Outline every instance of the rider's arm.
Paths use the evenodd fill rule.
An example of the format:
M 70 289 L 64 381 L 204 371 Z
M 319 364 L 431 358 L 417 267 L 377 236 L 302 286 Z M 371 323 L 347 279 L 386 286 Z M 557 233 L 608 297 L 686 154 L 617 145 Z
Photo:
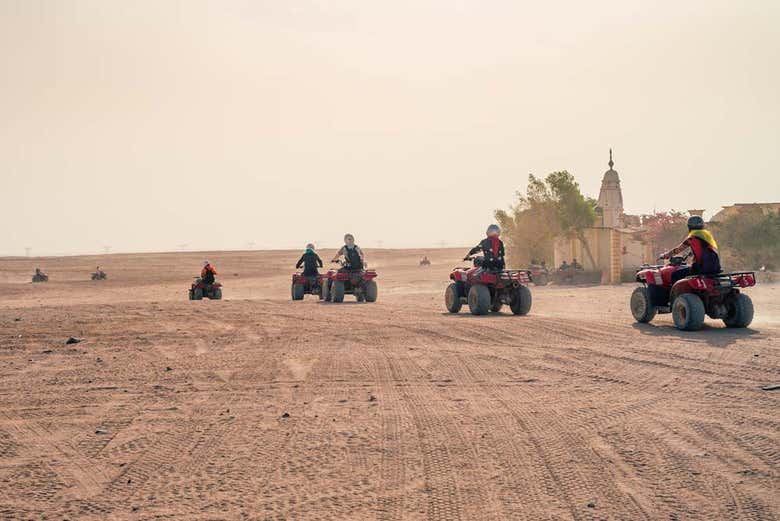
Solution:
M 342 246 L 332 260 L 332 262 L 335 262 L 339 260 L 339 258 L 343 253 L 346 247 Z
M 305 253 L 304 256 L 303 254 L 297 263 L 296 262 L 295 268 L 297 269 L 301 268 L 302 265 L 304 261 Z
M 358 246 L 355 246 L 356 249 L 360 257 L 361 261 L 364 261 L 365 259 L 362 249 Z
M 467 256 L 469 256 L 479 252 L 482 250 L 481 244 L 478 244 L 478 245 L 474 247 L 468 252 Z
M 317 262 L 319 266 L 319 267 L 323 267 L 323 263 L 320 257 L 315 252 L 314 256 L 315 255 Z
M 685 239 L 684 241 L 674 248 L 662 254 L 661 258 L 670 258 L 686 250 L 690 247 L 689 244 L 688 239 Z

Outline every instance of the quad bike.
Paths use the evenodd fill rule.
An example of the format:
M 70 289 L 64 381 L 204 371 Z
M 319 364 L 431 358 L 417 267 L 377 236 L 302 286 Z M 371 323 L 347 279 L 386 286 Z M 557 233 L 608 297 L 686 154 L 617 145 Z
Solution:
M 32 276 L 32 281 L 33 283 L 42 282 L 48 282 L 49 278 L 47 274 L 41 273 L 37 273 Z
M 218 282 L 214 282 L 213 284 L 207 284 L 198 276 L 193 283 L 189 291 L 189 300 L 201 300 L 205 297 L 214 300 L 220 300 L 222 297 L 222 284 Z
M 101 271 L 93 272 L 91 275 L 91 280 L 105 280 L 107 279 L 107 275 L 104 271 L 100 270 Z
M 419 261 L 419 266 L 424 267 L 430 266 L 431 264 L 430 260 L 426 258 L 424 258 Z
M 715 319 L 722 319 L 727 327 L 742 328 L 746 327 L 752 322 L 754 310 L 750 297 L 740 291 L 740 288 L 752 287 L 756 284 L 754 272 L 742 272 L 690 275 L 673 282 L 672 275 L 679 270 L 688 267 L 685 263 L 686 257 L 675 256 L 670 259 L 668 265 L 644 265 L 636 272 L 636 281 L 642 284 L 631 294 L 630 305 L 631 311 L 637 322 L 644 323 L 650 322 L 657 313 L 671 313 L 675 326 L 681 330 L 697 330 L 701 328 L 706 314 Z
M 532 264 L 529 269 L 531 276 L 531 280 L 535 286 L 544 286 L 548 284 L 550 276 L 549 272 L 547 268 L 541 265 L 536 264 Z
M 376 271 L 367 269 L 357 270 L 350 270 L 344 261 L 334 261 L 342 266 L 342 269 L 331 269 L 325 275 L 324 282 L 322 286 L 322 300 L 338 303 L 343 302 L 344 294 L 354 294 L 358 302 L 376 302 L 378 294 L 378 288 L 374 279 L 377 277 Z
M 530 310 L 532 303 L 532 297 L 527 285 L 531 280 L 529 270 L 511 270 L 491 271 L 482 269 L 483 256 L 465 258 L 474 261 L 474 267 L 456 267 L 450 275 L 451 282 L 445 292 L 445 303 L 447 310 L 451 313 L 459 313 L 463 303 L 468 303 L 471 313 L 475 315 L 484 315 L 490 311 L 499 312 L 504 304 L 508 304 L 515 315 L 526 315 Z
M 292 275 L 292 279 L 291 290 L 292 300 L 303 300 L 305 294 L 318 295 L 321 300 L 323 298 L 322 291 L 323 283 L 326 276 L 318 273 L 316 276 L 306 276 L 299 272 Z

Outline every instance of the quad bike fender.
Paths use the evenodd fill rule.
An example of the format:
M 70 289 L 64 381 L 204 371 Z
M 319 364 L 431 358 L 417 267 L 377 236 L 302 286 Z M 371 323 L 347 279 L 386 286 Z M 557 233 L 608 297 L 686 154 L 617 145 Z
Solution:
M 478 268 L 474 268 L 468 271 L 468 276 L 469 282 L 474 283 L 486 285 L 493 285 L 497 283 L 498 279 L 497 275 L 494 273 L 482 270 Z
M 468 278 L 467 270 L 463 269 L 454 269 L 450 275 L 450 279 L 457 282 L 466 282 Z
M 363 275 L 363 280 L 367 281 L 372 280 L 377 277 L 377 274 L 375 270 L 366 270 Z

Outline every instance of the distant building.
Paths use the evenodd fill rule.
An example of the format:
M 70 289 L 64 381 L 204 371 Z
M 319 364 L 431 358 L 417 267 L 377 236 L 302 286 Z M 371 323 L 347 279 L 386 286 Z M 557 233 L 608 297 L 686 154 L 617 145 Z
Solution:
M 613 169 L 614 163 L 612 157 L 612 151 L 610 148 L 609 155 L 609 169 L 604 173 L 599 194 L 596 210 L 599 214 L 601 218 L 601 222 L 597 224 L 603 227 L 615 228 L 619 228 L 623 226 L 623 200 L 618 173 Z
M 638 267 L 644 262 L 649 262 L 651 256 L 646 247 L 640 240 L 638 234 L 642 231 L 640 216 L 624 214 L 622 191 L 618 173 L 614 168 L 612 152 L 610 148 L 609 167 L 603 176 L 596 209 L 598 216 L 593 226 L 584 230 L 585 239 L 593 259 L 592 263 L 580 240 L 576 238 L 560 237 L 556 239 L 554 250 L 555 267 L 559 266 L 565 261 L 570 264 L 575 259 L 588 271 L 601 271 L 601 283 L 612 284 L 620 283 L 624 268 Z
M 711 217 L 710 222 L 716 223 L 721 222 L 728 218 L 738 214 L 743 211 L 750 209 L 758 208 L 762 210 L 765 215 L 772 213 L 780 213 L 780 202 L 773 203 L 738 203 L 727 206 L 723 206 L 721 210 L 716 213 Z

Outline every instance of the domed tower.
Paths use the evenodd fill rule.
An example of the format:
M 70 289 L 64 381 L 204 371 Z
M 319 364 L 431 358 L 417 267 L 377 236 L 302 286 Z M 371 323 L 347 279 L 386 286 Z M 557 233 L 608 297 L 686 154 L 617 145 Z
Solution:
M 618 174 L 613 168 L 612 151 L 610 147 L 609 170 L 606 171 L 603 177 L 597 204 L 597 210 L 601 216 L 601 226 L 612 228 L 617 228 L 622 227 L 623 204 L 622 193 Z

